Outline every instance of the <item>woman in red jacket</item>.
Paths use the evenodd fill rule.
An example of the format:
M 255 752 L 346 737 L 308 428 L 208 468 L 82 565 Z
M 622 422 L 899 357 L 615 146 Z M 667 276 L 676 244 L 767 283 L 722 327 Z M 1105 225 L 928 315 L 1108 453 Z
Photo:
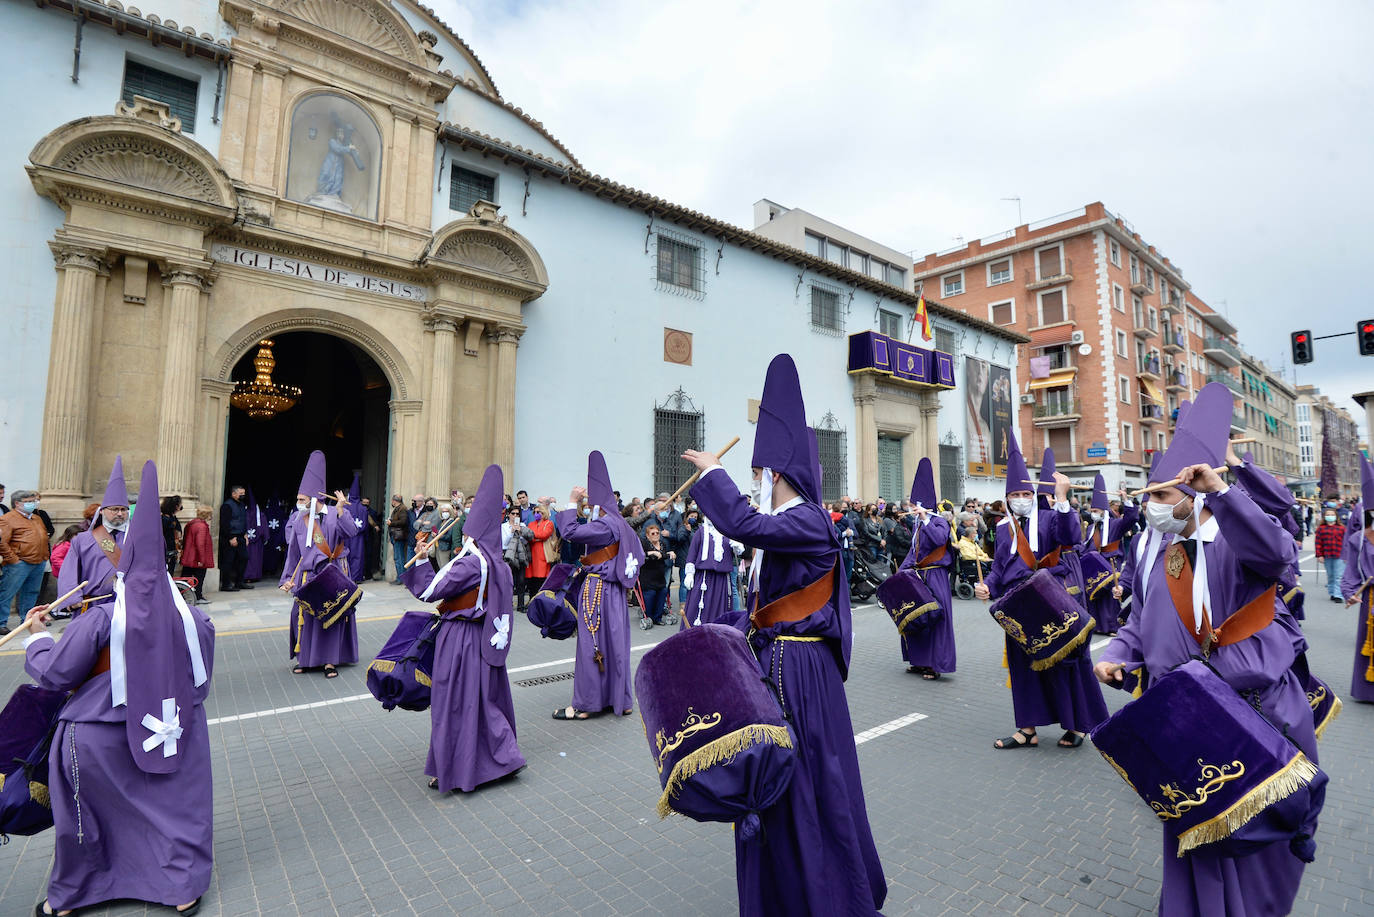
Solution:
M 519 610 L 524 611 L 527 601 L 537 593 L 550 569 L 550 563 L 546 556 L 545 544 L 554 535 L 554 524 L 550 518 L 550 509 L 548 503 L 542 502 L 535 507 L 535 517 L 527 524 L 532 536 L 530 548 L 531 560 L 525 569 L 524 589 L 518 590 L 519 598 Z
M 215 567 L 213 546 L 210 532 L 209 521 L 213 513 L 213 508 L 206 505 L 198 505 L 196 518 L 187 523 L 183 535 L 183 548 L 181 558 L 183 576 L 195 578 L 196 604 L 208 604 L 209 600 L 205 599 L 203 593 L 206 570 Z

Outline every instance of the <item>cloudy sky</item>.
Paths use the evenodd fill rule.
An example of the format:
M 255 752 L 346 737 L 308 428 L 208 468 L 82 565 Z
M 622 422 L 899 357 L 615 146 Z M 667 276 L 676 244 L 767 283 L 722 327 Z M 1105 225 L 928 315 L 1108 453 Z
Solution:
M 536 2 L 432 1 L 437 11 L 477 50 L 505 98 L 542 120 L 590 170 L 746 227 L 752 226 L 752 203 L 763 197 L 813 212 L 916 257 L 1016 225 L 1018 195 L 1026 222 L 1101 200 L 1179 266 L 1198 294 L 1238 325 L 1243 346 L 1293 379 L 1287 334 L 1302 326 L 1319 335 L 1353 330 L 1356 320 L 1374 317 L 1374 302 L 1359 274 L 1374 203 L 1374 62 L 1367 45 L 1374 32 L 1374 3 L 1157 2 L 1152 4 L 939 2 L 681 2 L 677 0 L 540 0 Z M 1374 357 L 1359 357 L 1353 336 L 1316 343 L 1317 362 L 1298 369 L 1297 382 L 1314 384 L 1358 415 L 1350 393 L 1374 389 Z

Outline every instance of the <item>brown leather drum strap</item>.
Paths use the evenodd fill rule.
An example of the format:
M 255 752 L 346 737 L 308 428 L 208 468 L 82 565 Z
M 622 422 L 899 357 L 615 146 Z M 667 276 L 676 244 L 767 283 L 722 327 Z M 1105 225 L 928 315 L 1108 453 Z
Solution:
M 750 618 L 755 628 L 762 629 L 781 623 L 788 623 L 802 620 L 825 606 L 831 599 L 836 566 L 832 565 L 831 569 L 810 584 L 780 597 L 751 613 Z
M 1193 626 L 1193 568 L 1181 543 L 1175 543 L 1166 550 L 1165 564 L 1166 580 L 1171 599 L 1184 627 L 1201 648 L 1204 656 L 1208 656 L 1215 647 L 1230 645 L 1250 637 L 1267 627 L 1274 620 L 1277 585 L 1273 585 L 1239 609 L 1214 629 L 1208 615 L 1203 615 L 1203 629 L 1200 634 Z

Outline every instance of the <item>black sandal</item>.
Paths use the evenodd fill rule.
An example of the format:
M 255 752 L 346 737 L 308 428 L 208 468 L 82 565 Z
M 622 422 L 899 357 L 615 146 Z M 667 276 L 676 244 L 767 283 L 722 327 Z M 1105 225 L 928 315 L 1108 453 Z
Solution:
M 1057 742 L 1058 747 L 1065 748 L 1076 748 L 1082 746 L 1084 736 L 1071 730 L 1065 732 Z
M 46 909 L 48 903 L 47 898 L 35 905 L 34 911 L 35 917 L 53 917 L 59 913 L 58 911 Z M 68 911 L 66 917 L 76 917 L 79 913 L 79 909 L 74 908 Z
M 930 681 L 940 680 L 942 676 L 941 673 L 937 672 L 932 668 L 926 668 L 922 673 L 922 679 Z
M 1034 732 L 1027 732 L 1019 727 L 1014 735 L 996 740 L 993 747 L 998 750 L 1005 750 L 1023 748 L 1038 748 L 1038 734 Z M 1020 735 L 1026 741 L 1018 741 L 1016 736 Z
M 326 664 L 324 667 L 324 672 L 326 679 L 330 679 L 338 677 L 339 673 L 336 667 L 332 664 Z
M 175 913 L 187 917 L 191 917 L 200 911 L 202 898 L 198 898 L 193 901 L 184 909 L 174 908 Z
M 552 718 L 556 720 L 586 720 L 592 718 L 592 714 L 586 711 L 577 710 L 570 705 L 553 712 Z
M 430 789 L 437 790 L 439 787 L 438 779 L 437 778 L 431 778 L 428 782 L 428 786 Z
M 305 673 L 305 668 L 298 665 L 291 670 L 294 675 L 299 675 Z

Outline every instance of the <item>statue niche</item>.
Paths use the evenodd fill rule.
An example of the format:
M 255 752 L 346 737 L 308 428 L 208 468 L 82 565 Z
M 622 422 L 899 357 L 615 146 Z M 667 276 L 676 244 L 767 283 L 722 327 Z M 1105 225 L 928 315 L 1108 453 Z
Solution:
M 316 93 L 297 104 L 292 116 L 287 176 L 286 197 L 291 200 L 372 220 L 376 220 L 381 159 L 381 136 L 373 120 L 363 108 L 348 98 L 332 93 Z

